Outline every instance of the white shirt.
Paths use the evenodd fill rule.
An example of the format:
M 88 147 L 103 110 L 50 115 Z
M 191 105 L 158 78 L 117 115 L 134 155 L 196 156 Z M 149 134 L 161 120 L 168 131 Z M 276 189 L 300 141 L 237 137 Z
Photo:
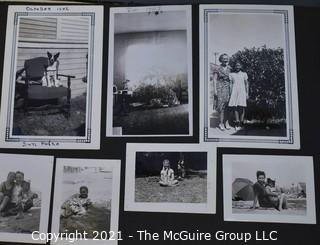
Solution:
M 15 185 L 12 192 L 11 202 L 14 203 L 18 203 L 19 199 L 19 198 L 21 195 L 22 190 L 22 186 L 20 185 Z

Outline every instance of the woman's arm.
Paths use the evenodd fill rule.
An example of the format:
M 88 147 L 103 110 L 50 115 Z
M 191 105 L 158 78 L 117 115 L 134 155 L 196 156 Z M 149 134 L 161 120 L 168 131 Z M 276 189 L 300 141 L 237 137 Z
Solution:
M 214 95 L 217 96 L 217 73 L 214 73 L 213 76 L 213 85 Z
M 277 197 L 279 195 L 277 194 L 276 193 L 272 192 L 270 188 L 265 188 L 265 191 L 268 196 L 273 196 Z
M 232 76 L 230 72 L 229 77 L 230 84 L 229 89 L 230 95 L 232 93 L 234 82 L 233 76 Z

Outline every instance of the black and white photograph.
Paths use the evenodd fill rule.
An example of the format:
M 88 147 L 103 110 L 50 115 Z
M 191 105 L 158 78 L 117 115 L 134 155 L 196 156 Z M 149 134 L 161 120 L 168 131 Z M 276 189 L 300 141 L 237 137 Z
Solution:
M 67 6 L 46 6 L 41 8 L 37 6 L 9 6 L 7 24 L 5 63 L 3 79 L 1 126 L 1 139 L 3 147 L 42 148 L 91 148 L 98 149 L 100 145 L 100 116 L 102 57 L 99 47 L 102 47 L 101 23 L 103 18 L 103 7 Z
M 192 83 L 192 44 L 191 21 L 191 6 L 176 6 L 131 7 L 127 8 L 110 8 L 109 41 L 108 95 L 107 108 L 107 136 L 121 137 L 140 136 L 193 136 Z
M 76 234 L 77 232 L 82 234 L 86 233 L 86 240 L 77 240 L 77 243 L 86 244 L 91 243 L 100 244 L 117 244 L 118 221 L 119 203 L 120 177 L 120 160 L 84 159 L 57 159 L 54 201 L 52 225 L 53 232 L 70 234 L 71 233 Z M 56 244 L 70 244 L 71 240 L 67 237 L 60 237 Z M 107 235 L 111 239 L 106 239 Z
M 201 141 L 208 142 L 217 142 L 224 145 L 237 147 L 250 146 L 269 148 L 300 148 L 299 135 L 299 124 L 294 28 L 293 7 L 288 6 L 228 5 L 202 5 L 200 9 L 200 74 L 201 94 L 200 98 L 201 136 Z
M 53 157 L 49 156 L 21 155 L 9 154 L 0 154 L 1 167 L 0 176 L 0 241 L 5 242 L 34 243 L 45 243 L 45 241 L 41 241 L 35 232 L 47 232 L 48 224 L 49 212 L 51 189 L 52 175 Z M 34 171 L 35 167 L 39 172 Z
M 313 158 L 308 156 L 284 156 L 250 155 L 223 155 L 224 216 L 226 221 L 270 222 L 285 223 L 303 223 L 316 224 L 314 180 Z
M 215 192 L 216 150 L 212 147 L 203 147 L 199 145 L 154 144 L 127 144 L 126 176 L 125 199 L 125 211 L 163 212 L 205 213 L 215 213 Z

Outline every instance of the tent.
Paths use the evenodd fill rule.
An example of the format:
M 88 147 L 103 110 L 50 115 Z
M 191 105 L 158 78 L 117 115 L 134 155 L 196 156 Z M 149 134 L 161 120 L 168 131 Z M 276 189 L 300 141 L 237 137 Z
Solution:
M 241 200 L 245 201 L 252 200 L 254 199 L 253 184 L 253 182 L 248 179 L 242 178 L 236 178 L 232 184 L 232 199 L 235 200 Z

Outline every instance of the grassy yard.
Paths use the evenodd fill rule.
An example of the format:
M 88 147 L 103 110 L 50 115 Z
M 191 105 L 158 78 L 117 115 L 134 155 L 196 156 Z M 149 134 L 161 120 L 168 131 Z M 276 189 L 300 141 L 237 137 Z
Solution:
M 207 176 L 202 177 L 196 176 L 191 176 L 181 181 L 180 181 L 178 186 L 170 187 L 161 187 L 158 182 L 160 178 L 156 177 L 142 177 L 136 178 L 135 183 L 135 202 L 165 202 L 192 203 L 206 203 L 207 199 Z
M 52 113 L 48 113 L 48 110 L 31 112 L 25 115 L 23 111 L 16 109 L 14 113 L 13 127 L 14 129 L 14 135 L 21 135 L 44 136 L 84 136 L 86 113 L 86 95 L 82 95 L 71 99 L 71 114 L 69 118 L 66 118 L 62 113 L 57 111 L 57 109 L 52 109 Z
M 153 135 L 160 134 L 158 135 L 175 134 L 189 134 L 189 122 L 188 105 L 180 105 L 174 107 L 144 110 L 134 111 L 125 116 L 114 116 L 113 120 L 113 127 L 122 127 L 122 134 L 127 135 Z
M 94 231 L 100 232 L 104 231 L 108 232 L 110 229 L 110 222 L 111 214 L 110 209 L 107 209 L 106 206 L 101 206 L 95 205 L 88 209 L 87 214 L 82 216 L 72 216 L 65 218 L 60 219 L 60 232 L 66 232 L 66 229 L 70 233 L 76 233 L 77 230 L 79 234 L 84 232 L 84 231 L 88 233 L 87 238 L 93 238 L 94 234 Z

